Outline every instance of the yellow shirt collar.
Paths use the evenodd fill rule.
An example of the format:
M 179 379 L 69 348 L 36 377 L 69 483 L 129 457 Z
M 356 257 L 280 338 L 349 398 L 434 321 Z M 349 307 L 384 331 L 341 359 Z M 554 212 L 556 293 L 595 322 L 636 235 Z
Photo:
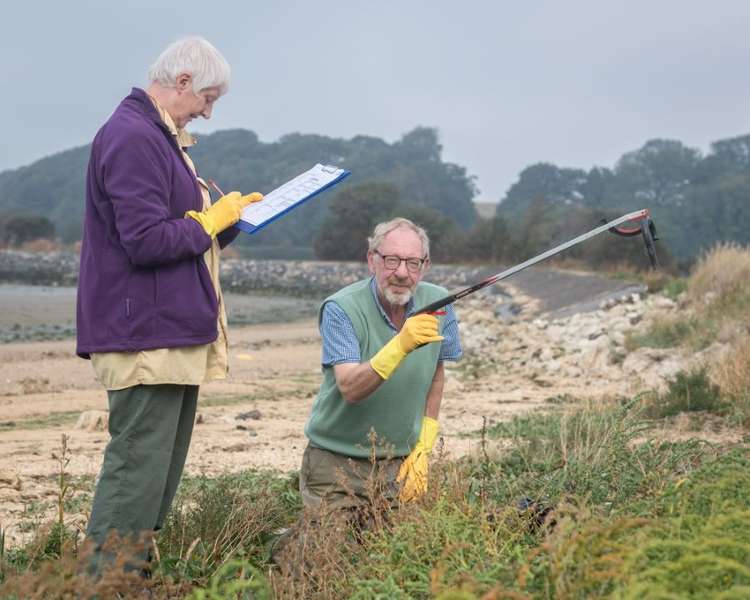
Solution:
M 162 107 L 158 101 L 154 97 L 149 95 L 149 97 L 160 115 L 160 117 L 171 133 L 175 137 L 178 144 L 181 148 L 186 148 L 195 145 L 197 141 L 186 129 L 177 127 L 168 111 Z

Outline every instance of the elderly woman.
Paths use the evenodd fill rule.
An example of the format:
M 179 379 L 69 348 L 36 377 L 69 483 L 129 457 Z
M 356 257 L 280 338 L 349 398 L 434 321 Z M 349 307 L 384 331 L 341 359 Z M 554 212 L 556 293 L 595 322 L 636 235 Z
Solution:
M 219 250 L 235 238 L 238 230 L 233 227 L 244 207 L 262 198 L 261 194 L 228 193 L 211 206 L 208 190 L 186 151 L 195 142 L 183 128 L 194 118 L 211 116 L 215 102 L 227 91 L 231 69 L 220 53 L 203 38 L 191 37 L 174 42 L 159 56 L 149 73 L 151 82 L 146 90 L 134 88 L 94 137 L 87 174 L 85 217 L 80 266 L 77 314 L 77 354 L 90 359 L 97 377 L 108 392 L 110 436 L 93 502 L 87 534 L 100 547 L 111 532 L 132 540 L 162 527 L 181 477 L 192 433 L 200 383 L 225 377 L 227 370 L 227 324 L 219 280 Z

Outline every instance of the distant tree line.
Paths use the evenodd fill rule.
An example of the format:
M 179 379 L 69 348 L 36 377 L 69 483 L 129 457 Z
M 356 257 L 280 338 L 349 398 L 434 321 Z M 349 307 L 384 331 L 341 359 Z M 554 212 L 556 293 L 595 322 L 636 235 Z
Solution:
M 704 156 L 699 150 L 687 147 L 678 141 L 657 139 L 649 141 L 640 149 L 623 155 L 612 169 L 597 167 L 588 170 L 562 168 L 544 162 L 525 168 L 497 208 L 497 215 L 509 222 L 530 224 L 537 221 L 524 216 L 532 212 L 545 216 L 567 214 L 572 210 L 619 214 L 643 208 L 650 208 L 665 246 L 684 266 L 718 242 L 731 240 L 745 245 L 750 241 L 750 136 L 741 136 L 712 143 L 710 152 Z
M 315 135 L 289 134 L 272 143 L 262 143 L 254 132 L 243 130 L 226 130 L 199 137 L 198 144 L 189 150 L 201 176 L 215 180 L 225 191 L 234 190 L 268 192 L 319 162 L 337 165 L 348 169 L 353 173 L 344 185 L 356 185 L 364 183 L 385 183 L 394 185 L 413 204 L 434 209 L 466 229 L 475 224 L 478 217 L 472 201 L 477 192 L 474 180 L 463 167 L 441 160 L 442 149 L 436 129 L 417 127 L 390 144 L 376 137 L 358 136 L 348 140 Z M 85 193 L 85 177 L 90 146 L 84 146 L 53 155 L 22 168 L 0 173 L 0 214 L 47 215 L 56 225 L 57 234 L 65 243 L 80 240 Z M 282 224 L 275 224 L 252 236 L 241 236 L 240 244 L 252 247 L 277 248 L 281 254 L 288 247 L 312 247 L 314 238 L 327 215 L 332 194 L 328 193 L 288 214 Z
M 349 169 L 353 174 L 338 187 L 286 215 L 281 221 L 252 236 L 241 236 L 237 245 L 249 256 L 280 257 L 363 258 L 364 239 L 375 221 L 395 215 L 407 216 L 425 226 L 434 238 L 434 258 L 439 261 L 480 260 L 507 262 L 521 260 L 596 226 L 601 220 L 641 208 L 650 208 L 661 234 L 661 252 L 686 265 L 719 240 L 750 244 L 750 135 L 716 141 L 706 155 L 675 140 L 650 140 L 640 149 L 624 154 L 612 168 L 596 167 L 586 170 L 541 163 L 526 167 L 501 200 L 494 219 L 480 220 L 472 202 L 477 193 L 475 180 L 464 167 L 443 161 L 438 134 L 433 128 L 417 127 L 392 144 L 375 137 L 357 136 L 348 140 L 295 133 L 265 144 L 250 130 L 226 130 L 201 137 L 191 152 L 202 176 L 216 180 L 223 189 L 267 192 L 320 161 Z M 69 243 L 80 239 L 84 200 L 84 183 L 89 147 L 79 147 L 43 159 L 26 167 L 0 173 L 0 216 L 30 218 L 44 216 L 55 229 L 42 232 Z M 565 254 L 595 265 L 613 261 L 643 263 L 638 244 L 604 235 Z M 21 222 L 20 226 L 2 226 L 0 244 L 19 244 L 36 225 Z

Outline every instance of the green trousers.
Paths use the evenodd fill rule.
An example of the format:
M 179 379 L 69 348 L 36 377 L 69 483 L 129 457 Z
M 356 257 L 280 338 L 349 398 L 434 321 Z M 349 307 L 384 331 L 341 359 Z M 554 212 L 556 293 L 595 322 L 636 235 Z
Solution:
M 112 438 L 107 446 L 93 501 L 87 534 L 99 549 L 112 531 L 125 540 L 136 541 L 145 533 L 149 535 L 162 527 L 177 489 L 183 470 L 191 438 L 197 406 L 198 386 L 164 384 L 160 385 L 140 385 L 116 391 L 108 391 L 109 405 L 109 432 Z M 145 559 L 148 553 L 146 549 L 142 556 L 133 557 Z

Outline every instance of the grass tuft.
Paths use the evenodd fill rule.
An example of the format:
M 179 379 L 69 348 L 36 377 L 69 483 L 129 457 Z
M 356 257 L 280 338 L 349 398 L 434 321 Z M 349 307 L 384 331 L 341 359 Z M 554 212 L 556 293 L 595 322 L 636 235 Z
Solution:
M 687 372 L 681 371 L 667 381 L 667 390 L 662 393 L 645 395 L 642 407 L 642 414 L 649 419 L 660 419 L 673 416 L 683 412 L 689 412 L 706 411 L 720 414 L 724 412 L 726 406 L 722 398 L 721 391 L 718 386 L 711 382 L 706 366 Z

